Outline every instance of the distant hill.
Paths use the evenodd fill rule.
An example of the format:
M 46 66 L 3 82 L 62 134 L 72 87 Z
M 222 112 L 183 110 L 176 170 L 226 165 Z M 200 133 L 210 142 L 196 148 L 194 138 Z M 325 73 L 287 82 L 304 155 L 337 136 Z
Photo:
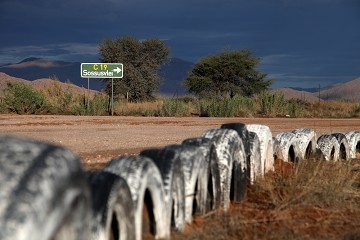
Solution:
M 289 89 L 292 89 L 297 91 L 301 91 L 313 93 L 318 92 L 318 88 L 309 88 L 293 87 L 289 87 Z
M 80 77 L 80 69 L 81 63 L 77 62 L 67 62 L 31 57 L 14 64 L 8 64 L 0 66 L 0 72 L 6 73 L 6 74 L 16 78 L 26 79 L 31 81 L 43 78 L 49 78 L 59 80 L 62 82 L 70 82 L 78 86 L 87 88 L 87 79 Z M 186 77 L 189 70 L 190 72 L 193 63 L 177 58 L 172 58 L 170 62 L 166 64 L 161 68 L 160 73 L 163 79 L 162 85 L 160 87 L 160 94 L 169 96 L 180 95 L 186 95 L 186 89 L 181 83 Z M 90 79 L 90 89 L 101 91 L 105 86 L 103 82 L 99 79 Z M 125 75 L 126 73 L 126 69 L 124 69 Z
M 22 83 L 29 84 L 30 86 L 30 81 L 28 81 L 23 79 L 10 76 L 4 73 L 0 72 L 0 96 L 2 96 L 3 92 L 7 86 L 8 82 L 18 83 Z
M 80 67 L 81 63 L 77 62 L 72 62 L 56 61 L 47 59 L 35 58 L 34 57 L 25 59 L 18 63 L 13 64 L 9 64 L 0 67 L 0 71 L 14 77 L 20 78 L 28 80 L 35 80 L 43 78 L 48 78 L 60 80 L 62 82 L 70 82 L 78 86 L 87 88 L 87 79 L 81 78 L 80 75 Z M 104 86 L 100 79 L 91 79 L 90 84 L 90 88 L 96 90 L 101 90 Z
M 360 101 L 360 77 L 358 78 L 344 83 L 338 84 L 329 89 L 321 91 L 321 98 L 325 100 L 330 100 L 341 99 L 355 101 Z
M 59 81 L 46 78 L 39 79 L 31 81 L 25 80 L 26 79 L 17 78 L 10 76 L 4 73 L 0 72 L 0 96 L 2 96 L 5 89 L 6 89 L 8 82 L 12 82 L 23 83 L 33 87 L 35 89 L 39 89 L 44 90 L 53 86 L 56 84 L 60 85 L 61 88 L 69 92 L 76 94 L 87 94 L 87 88 L 80 87 L 70 83 L 63 83 Z M 92 90 L 91 89 L 91 94 L 92 94 L 98 91 Z
M 299 91 L 303 91 L 313 93 L 318 93 L 319 89 L 318 87 L 314 88 L 308 88 L 294 87 L 290 87 L 290 89 L 293 89 Z M 335 86 L 336 85 L 330 85 L 326 86 L 322 86 L 321 89 L 322 90 L 326 90 L 331 88 Z M 342 83 L 337 83 L 340 84 Z
M 324 89 L 321 89 L 320 94 L 320 98 L 323 100 L 337 100 L 344 99 L 342 100 L 360 101 L 360 78 L 343 83 L 340 83 Z M 300 91 L 290 88 L 280 88 L 272 90 L 273 92 L 278 91 L 282 92 L 287 100 L 293 98 L 305 100 L 310 102 L 318 100 L 318 95 L 319 95 L 318 91 L 313 93 L 304 91 Z
M 318 98 L 315 93 L 313 93 L 305 91 L 301 91 L 295 90 L 291 88 L 280 88 L 276 89 L 273 89 L 272 92 L 280 92 L 283 94 L 284 94 L 285 99 L 289 100 L 290 99 L 299 99 L 304 100 L 310 102 L 318 101 Z

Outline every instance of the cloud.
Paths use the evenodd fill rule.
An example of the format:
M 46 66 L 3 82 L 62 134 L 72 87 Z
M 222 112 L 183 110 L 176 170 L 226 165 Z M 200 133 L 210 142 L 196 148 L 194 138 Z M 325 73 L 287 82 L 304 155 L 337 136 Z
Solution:
M 272 55 L 268 55 L 261 57 L 261 64 L 264 65 L 270 65 L 282 63 L 285 61 L 289 61 L 287 60 L 292 59 L 297 57 L 296 55 L 284 54 L 270 54 Z
M 98 61 L 98 45 L 106 36 L 112 39 L 128 35 L 141 39 L 146 39 L 151 37 L 165 39 L 172 52 L 172 56 L 195 62 L 205 56 L 216 53 L 226 48 L 235 49 L 247 48 L 253 50 L 255 55 L 261 58 L 259 69 L 286 85 L 297 84 L 312 85 L 316 81 L 324 81 L 359 74 L 360 36 L 358 29 L 360 0 L 229 0 L 225 1 L 211 0 L 195 0 L 190 2 L 181 0 L 101 0 L 0 0 L 0 63 L 18 62 L 30 56 L 69 61 Z
M 23 68 L 33 67 L 48 68 L 58 67 L 60 65 L 56 62 L 42 59 L 38 59 L 40 60 L 36 60 L 28 62 L 23 62 L 15 64 L 7 65 L 6 68 L 20 69 Z
M 78 61 L 82 56 L 88 58 L 94 59 L 98 58 L 98 45 L 94 44 L 86 43 L 63 43 L 59 44 L 32 45 L 24 46 L 14 46 L 10 47 L 0 48 L 0 63 L 13 63 L 18 62 L 30 56 L 42 58 L 54 59 L 59 60 L 74 60 Z

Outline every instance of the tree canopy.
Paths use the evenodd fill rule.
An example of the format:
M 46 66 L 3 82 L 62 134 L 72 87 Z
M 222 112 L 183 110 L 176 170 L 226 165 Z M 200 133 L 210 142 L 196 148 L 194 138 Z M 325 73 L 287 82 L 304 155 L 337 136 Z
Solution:
M 210 97 L 231 98 L 238 94 L 245 96 L 251 96 L 262 91 L 267 89 L 272 83 L 272 80 L 267 80 L 265 79 L 267 75 L 256 69 L 256 68 L 260 61 L 259 58 L 252 57 L 252 51 L 246 50 L 231 51 L 227 51 L 203 58 L 198 61 L 188 75 L 188 77 L 184 82 L 189 92 L 201 97 Z
M 152 99 L 154 94 L 159 87 L 161 78 L 158 74 L 158 71 L 163 63 L 169 60 L 170 49 L 164 42 L 158 39 L 151 39 L 141 40 L 131 37 L 121 37 L 114 40 L 106 39 L 99 45 L 100 57 L 100 61 L 104 63 L 123 63 L 124 69 L 124 75 L 122 79 L 114 80 L 114 95 L 128 97 L 130 101 L 142 101 Z M 108 81 L 106 91 L 111 92 L 111 87 L 109 79 L 105 79 Z

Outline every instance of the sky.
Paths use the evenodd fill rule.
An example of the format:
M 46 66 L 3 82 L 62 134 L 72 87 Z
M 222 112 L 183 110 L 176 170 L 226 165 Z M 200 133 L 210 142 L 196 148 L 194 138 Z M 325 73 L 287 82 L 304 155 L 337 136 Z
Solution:
M 226 49 L 230 50 L 249 49 L 253 51 L 253 56 L 260 58 L 259 70 L 268 74 L 268 78 L 274 80 L 273 87 L 297 87 L 310 88 L 329 85 L 354 79 L 360 76 L 360 0 L 190 0 L 0 0 L 0 64 L 18 62 L 29 57 L 36 57 L 78 62 L 99 62 L 98 47 L 106 38 L 114 39 L 124 36 L 132 36 L 140 39 L 157 38 L 163 40 L 171 49 L 171 57 L 180 58 L 194 63 L 203 57 L 215 54 Z

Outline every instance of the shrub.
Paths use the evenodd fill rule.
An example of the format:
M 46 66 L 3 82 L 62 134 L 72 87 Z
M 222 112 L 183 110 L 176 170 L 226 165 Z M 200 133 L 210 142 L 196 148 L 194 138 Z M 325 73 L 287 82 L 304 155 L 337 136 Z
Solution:
M 165 117 L 174 116 L 184 116 L 189 115 L 189 108 L 188 104 L 184 101 L 179 99 L 164 99 L 160 109 L 158 111 L 156 115 L 161 116 L 167 116 Z
M 200 100 L 199 105 L 199 112 L 200 116 L 209 117 L 243 117 L 252 115 L 254 111 L 255 107 L 251 98 L 247 97 L 237 96 L 231 99 L 219 100 Z
M 89 107 L 87 109 L 87 114 L 92 115 L 104 115 L 108 114 L 108 110 L 107 112 L 109 105 L 108 107 L 109 100 L 108 96 L 100 94 L 94 94 L 94 96 L 90 99 L 89 103 Z
M 257 99 L 260 107 L 260 113 L 264 115 L 273 116 L 282 116 L 286 115 L 287 107 L 287 102 L 285 99 L 283 94 L 279 92 L 275 92 L 274 94 L 268 91 L 262 91 L 257 95 Z
M 70 92 L 69 91 L 65 91 L 59 82 L 55 82 L 55 83 L 45 89 L 43 89 L 44 94 L 47 96 L 49 107 L 49 113 L 54 114 L 74 114 L 74 105 L 78 104 L 77 103 L 77 100 L 75 96 Z
M 17 113 L 18 114 L 36 114 L 45 113 L 47 109 L 47 100 L 44 94 L 40 92 L 36 91 L 31 87 L 23 83 L 13 83 L 9 82 L 5 90 L 4 99 L 4 104 L 8 111 Z
M 306 103 L 305 103 L 300 100 L 294 99 L 292 99 L 288 101 L 288 114 L 292 117 L 296 118 L 299 117 L 303 117 L 305 113 L 305 107 Z

